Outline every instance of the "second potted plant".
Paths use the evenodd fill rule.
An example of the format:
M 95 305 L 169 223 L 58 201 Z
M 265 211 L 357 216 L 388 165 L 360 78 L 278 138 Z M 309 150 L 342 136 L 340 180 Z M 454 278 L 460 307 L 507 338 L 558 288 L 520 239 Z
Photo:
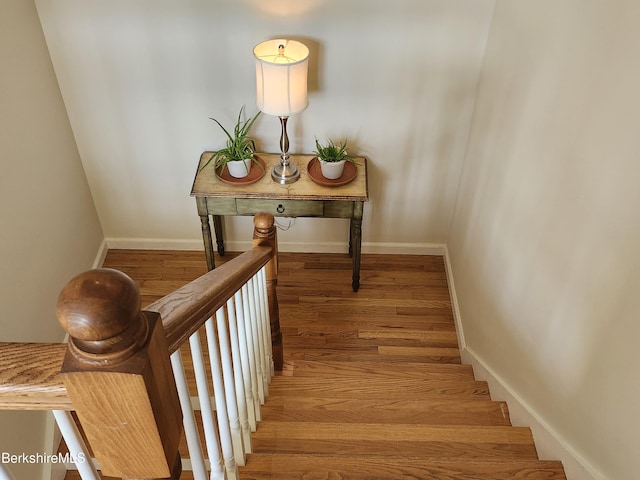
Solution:
M 354 157 L 348 154 L 347 149 L 347 144 L 346 140 L 337 145 L 329 139 L 326 144 L 322 144 L 315 138 L 316 150 L 314 153 L 317 157 L 320 163 L 322 175 L 326 178 L 332 180 L 340 178 L 343 174 L 345 162 L 350 162 L 357 165 Z
M 216 122 L 228 137 L 225 148 L 219 150 L 213 153 L 209 160 L 201 167 L 203 168 L 213 161 L 215 170 L 222 166 L 221 172 L 226 167 L 233 178 L 242 178 L 248 176 L 253 161 L 260 166 L 254 157 L 255 149 L 255 145 L 253 139 L 249 136 L 249 132 L 255 122 L 261 113 L 260 111 L 253 117 L 243 122 L 241 120 L 244 107 L 241 107 L 232 135 L 215 117 L 210 119 Z

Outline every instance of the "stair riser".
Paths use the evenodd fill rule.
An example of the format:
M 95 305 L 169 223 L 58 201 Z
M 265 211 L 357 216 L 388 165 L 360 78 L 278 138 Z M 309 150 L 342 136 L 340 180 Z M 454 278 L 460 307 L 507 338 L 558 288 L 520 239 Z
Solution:
M 384 379 L 373 381 L 336 378 L 331 382 L 324 382 L 316 381 L 311 377 L 282 377 L 278 382 L 274 381 L 270 387 L 270 395 L 306 396 L 319 397 L 326 395 L 347 398 L 397 398 L 399 394 L 404 398 L 419 398 L 426 399 L 436 397 L 452 397 L 460 399 L 478 398 L 489 399 L 489 391 L 485 382 L 463 381 L 420 381 Z
M 256 438 L 253 444 L 254 453 L 283 453 L 340 455 L 420 456 L 425 462 L 439 459 L 454 458 L 461 460 L 518 459 L 537 460 L 536 448 L 531 444 L 489 443 L 478 444 L 470 443 L 412 441 L 360 441 L 356 442 L 349 440 L 318 440 L 308 439 L 303 442 L 293 439 L 268 439 Z
M 512 480 L 516 479 L 537 480 L 566 480 L 560 462 L 516 460 L 496 460 L 488 462 L 445 460 L 431 461 L 420 458 L 401 456 L 397 457 L 385 456 L 380 457 L 370 456 L 345 456 L 256 454 L 251 456 L 247 465 L 242 470 L 242 480 L 264 480 L 268 479 L 289 480 L 298 480 L 303 478 L 316 479 L 369 480 L 396 480 L 403 478 L 421 480 Z
M 263 421 L 285 421 L 347 423 L 383 423 L 388 424 L 405 423 L 428 425 L 459 425 L 510 426 L 508 410 L 505 403 L 475 400 L 463 401 L 446 401 L 436 402 L 418 401 L 412 402 L 407 400 L 394 402 L 384 399 L 376 401 L 369 399 L 338 399 L 323 401 L 313 398 L 298 397 L 294 398 L 287 398 L 271 396 L 262 413 Z

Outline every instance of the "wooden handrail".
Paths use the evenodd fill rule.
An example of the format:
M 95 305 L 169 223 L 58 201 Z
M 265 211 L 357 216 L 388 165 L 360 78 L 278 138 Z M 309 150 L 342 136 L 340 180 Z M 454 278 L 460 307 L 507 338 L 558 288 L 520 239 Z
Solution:
M 2 343 L 0 345 L 0 409 L 5 410 L 72 410 L 73 408 L 65 387 L 59 374 L 61 365 L 67 348 L 66 344 Z
M 240 255 L 153 303 L 146 307 L 146 311 L 160 313 L 169 348 L 169 353 L 174 353 L 193 332 L 197 331 L 212 314 L 225 303 L 227 299 L 272 258 L 272 249 L 267 246 L 259 246 Z M 0 343 L 0 410 L 74 410 L 59 373 L 67 344 L 6 343 Z
M 274 361 L 278 370 L 282 367 L 282 352 L 277 305 L 274 290 L 277 279 L 277 245 L 273 217 L 268 214 L 258 214 L 255 219 L 254 248 L 242 254 L 146 307 L 146 311 L 160 313 L 170 353 L 174 352 L 196 330 L 245 282 L 264 266 L 268 265 L 269 294 L 273 296 L 269 299 L 274 345 Z M 66 344 L 0 343 L 0 410 L 74 410 L 59 372 L 67 348 Z
M 145 310 L 160 313 L 167 338 L 170 354 L 175 351 L 214 314 L 217 309 L 223 306 L 230 297 L 271 259 L 273 253 L 269 247 L 256 247 L 225 263 L 146 307 Z

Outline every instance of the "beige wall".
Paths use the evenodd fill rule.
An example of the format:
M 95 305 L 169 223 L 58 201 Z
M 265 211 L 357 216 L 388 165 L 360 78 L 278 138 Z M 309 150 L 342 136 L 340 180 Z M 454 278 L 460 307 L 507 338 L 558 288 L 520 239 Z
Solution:
M 252 45 L 275 34 L 291 34 L 309 43 L 313 53 L 309 109 L 289 122 L 293 151 L 311 151 L 314 136 L 348 136 L 357 152 L 369 156 L 372 166 L 370 185 L 372 200 L 365 210 L 364 240 L 368 245 L 449 243 L 468 351 L 499 376 L 587 467 L 595 478 L 626 479 L 636 476 L 639 414 L 634 405 L 640 386 L 633 374 L 639 362 L 632 343 L 638 336 L 640 261 L 634 247 L 640 239 L 637 153 L 640 141 L 636 138 L 640 72 L 637 54 L 639 6 L 635 1 L 499 1 L 491 24 L 494 0 L 409 0 L 405 2 L 336 1 L 282 2 L 35 0 L 88 180 L 106 237 L 144 244 L 145 239 L 199 245 L 200 233 L 193 202 L 188 195 L 199 152 L 223 143 L 209 117 L 232 120 L 241 104 L 254 109 Z M 2 233 L 3 303 L 24 307 L 6 310 L 2 339 L 41 340 L 62 335 L 57 327 L 44 328 L 33 319 L 49 318 L 60 286 L 72 272 L 88 268 L 102 238 L 33 8 L 27 2 L 12 0 L 2 16 L 0 52 L 10 75 L 0 76 L 3 113 L 0 127 L 3 168 L 1 219 L 21 235 Z M 340 221 L 314 222 L 301 220 L 281 237 L 284 248 L 346 241 L 346 228 Z M 278 123 L 265 115 L 255 131 L 263 150 L 277 150 Z M 228 223 L 229 238 L 248 239 L 249 222 Z M 47 270 L 47 283 L 32 284 L 41 270 Z M 22 286 L 28 283 L 39 295 L 27 297 Z M 279 12 L 264 10 L 265 5 L 279 5 Z M 475 101 L 469 144 L 466 140 Z M 482 65 L 477 99 L 474 89 Z
M 81 155 L 105 233 L 109 239 L 172 241 L 184 240 L 196 249 L 201 245 L 200 225 L 189 193 L 201 151 L 224 146 L 224 138 L 209 116 L 230 123 L 244 104 L 250 113 L 256 111 L 253 46 L 275 35 L 292 35 L 305 41 L 311 49 L 310 108 L 289 120 L 292 151 L 313 151 L 315 137 L 349 138 L 354 153 L 365 154 L 371 159 L 370 204 L 366 206 L 363 235 L 366 246 L 390 243 L 417 246 L 446 241 L 473 104 L 475 89 L 494 0 L 403 0 L 401 9 L 396 1 L 349 0 L 209 1 L 142 0 L 137 2 L 93 0 L 37 0 L 36 2 Z M 338 241 L 345 250 L 349 225 L 342 220 L 300 220 L 280 237 L 281 248 L 319 248 Z M 264 115 L 254 131 L 262 150 L 277 151 L 280 132 L 278 119 Z M 250 218 L 227 222 L 228 239 L 250 240 Z
M 501 379 L 587 466 L 596 478 L 619 480 L 637 478 L 640 467 L 640 412 L 638 408 L 640 356 L 636 345 L 640 334 L 640 258 L 637 248 L 640 243 L 639 132 L 640 86 L 640 3 L 634 0 L 498 1 L 485 56 L 471 132 L 449 244 L 467 348 Z
M 0 303 L 3 309 L 0 324 L 0 341 L 61 341 L 64 335 L 55 318 L 55 307 L 58 294 L 65 282 L 78 273 L 91 267 L 103 239 L 102 232 L 83 171 L 34 5 L 24 0 L 3 0 L 0 17 L 0 57 L 2 61 L 0 79 L 0 160 L 2 167 L 0 178 Z M 46 447 L 44 414 L 31 412 L 0 412 L 0 452 L 21 453 L 43 453 Z M 43 465 L 11 466 L 18 478 L 40 479 Z

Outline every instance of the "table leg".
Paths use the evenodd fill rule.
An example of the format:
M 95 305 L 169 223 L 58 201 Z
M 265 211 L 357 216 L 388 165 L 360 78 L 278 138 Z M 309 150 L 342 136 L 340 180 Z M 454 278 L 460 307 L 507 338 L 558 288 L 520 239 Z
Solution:
M 213 270 L 215 267 L 214 258 L 213 245 L 209 220 L 208 214 L 200 215 L 202 233 L 205 252 L 208 270 Z
M 220 256 L 224 256 L 225 252 L 224 247 L 223 233 L 222 226 L 222 216 L 218 215 L 212 215 L 218 253 Z
M 349 240 L 348 249 L 348 253 L 349 257 L 353 257 L 353 242 L 354 230 L 353 219 L 350 220 Z
M 361 247 L 361 234 L 363 210 L 363 202 L 355 202 L 353 215 L 351 219 L 351 246 L 353 266 L 352 288 L 355 293 L 359 290 L 360 282 Z

